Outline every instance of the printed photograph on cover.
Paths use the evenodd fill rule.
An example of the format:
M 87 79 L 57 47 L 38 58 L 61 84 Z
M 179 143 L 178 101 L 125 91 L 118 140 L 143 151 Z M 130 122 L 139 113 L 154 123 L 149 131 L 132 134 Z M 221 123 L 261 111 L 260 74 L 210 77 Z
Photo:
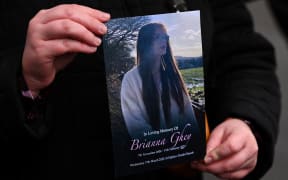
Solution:
M 187 12 L 120 18 L 113 19 L 107 22 L 108 32 L 103 38 L 103 46 L 105 61 L 106 75 L 112 138 L 115 175 L 120 176 L 143 172 L 179 163 L 202 159 L 206 152 L 205 113 L 204 83 L 202 41 L 201 34 L 200 11 L 187 11 Z

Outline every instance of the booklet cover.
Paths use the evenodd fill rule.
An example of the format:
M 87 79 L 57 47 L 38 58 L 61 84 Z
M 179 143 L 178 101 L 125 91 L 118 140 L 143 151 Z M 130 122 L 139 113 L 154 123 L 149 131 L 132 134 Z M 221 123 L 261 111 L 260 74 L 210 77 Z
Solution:
M 204 80 L 202 50 L 200 11 L 190 11 L 186 12 L 112 19 L 107 24 L 108 32 L 103 39 L 103 43 L 110 114 L 114 157 L 115 175 L 120 176 L 143 172 L 179 163 L 188 162 L 204 158 L 206 151 Z

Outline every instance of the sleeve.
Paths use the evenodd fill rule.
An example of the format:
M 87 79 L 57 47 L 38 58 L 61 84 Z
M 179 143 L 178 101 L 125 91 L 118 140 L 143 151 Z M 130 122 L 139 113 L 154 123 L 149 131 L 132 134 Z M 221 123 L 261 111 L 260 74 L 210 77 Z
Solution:
M 271 10 L 280 26 L 282 31 L 285 33 L 286 37 L 287 39 L 288 37 L 288 22 L 287 24 L 288 13 L 287 8 L 288 10 L 288 1 L 286 0 L 269 0 Z
M 48 128 L 48 124 L 45 120 L 46 102 L 47 96 L 49 92 L 49 88 L 42 89 L 36 97 L 33 97 L 32 93 L 30 91 L 27 86 L 23 76 L 22 77 L 22 74 L 18 76 L 19 81 L 18 85 L 18 90 L 21 95 L 21 103 L 23 107 L 24 111 L 24 125 L 29 132 L 36 137 L 42 137 L 47 134 Z
M 17 75 L 19 71 L 21 57 L 21 53 L 20 47 L 19 49 L 7 50 L 0 49 L 0 112 L 1 116 L 0 125 L 1 140 L 10 140 L 10 138 L 19 138 L 23 136 L 28 135 L 23 125 L 25 117 L 23 106 L 21 105 L 20 94 L 17 90 L 17 86 L 18 82 Z
M 38 106 L 39 102 L 30 102 L 21 95 L 21 90 L 19 78 L 22 74 L 21 67 L 23 48 L 25 43 L 26 31 L 29 21 L 35 12 L 32 12 L 35 10 L 28 11 L 24 8 L 22 9 L 15 6 L 7 2 L 0 3 L 0 39 L 2 43 L 0 45 L 0 117 L 0 139 L 6 141 L 16 140 L 20 140 L 26 137 L 39 138 L 39 136 L 43 130 L 39 120 L 38 115 L 45 116 L 42 112 L 36 109 L 42 108 L 42 105 Z M 32 121 L 27 122 L 27 119 L 35 119 Z M 23 14 L 20 18 L 19 14 Z
M 214 28 L 213 41 L 211 53 L 211 61 L 215 72 L 209 76 L 215 78 L 214 87 L 209 90 L 209 109 L 206 109 L 210 115 L 209 124 L 214 127 L 228 117 L 233 117 L 245 119 L 250 121 L 262 140 L 258 139 L 259 153 L 257 166 L 254 171 L 247 176 L 247 179 L 257 179 L 263 176 L 272 165 L 275 145 L 278 133 L 278 124 L 280 113 L 280 90 L 278 80 L 275 72 L 276 66 L 274 50 L 270 43 L 260 35 L 254 31 L 250 15 L 243 1 L 228 0 L 210 0 L 211 4 L 214 21 Z
M 16 49 L 4 50 L 2 49 L 0 52 L 0 112 L 1 116 L 0 123 L 0 139 L 4 141 L 16 140 L 20 140 L 25 137 L 31 137 L 36 138 L 43 137 L 47 132 L 47 125 L 44 120 L 45 110 L 46 104 L 46 100 L 44 95 L 34 100 L 25 97 L 21 95 L 21 87 L 20 83 L 21 71 L 21 56 L 22 54 L 20 48 L 14 48 Z
M 151 131 L 152 127 L 149 125 L 147 121 L 148 117 L 145 108 L 143 100 L 142 101 L 141 89 L 137 83 L 133 83 L 133 78 L 137 77 L 135 76 L 131 76 L 132 74 L 128 72 L 129 73 L 126 73 L 123 79 L 121 87 L 121 106 L 122 112 L 126 126 L 131 137 L 134 138 L 139 138 L 143 137 L 144 130 L 145 131 Z
M 23 125 L 25 114 L 24 116 L 24 111 L 21 105 L 20 95 L 17 90 L 18 79 L 17 78 L 21 66 L 22 48 L 24 43 L 22 36 L 22 29 L 26 27 L 22 23 L 21 19 L 23 18 L 19 19 L 18 29 L 14 28 L 15 26 L 13 19 L 16 15 L 13 15 L 10 7 L 5 3 L 1 1 L 0 6 L 0 41 L 2 42 L 0 45 L 0 138 L 1 144 L 4 143 L 11 142 L 11 140 L 18 140 L 22 137 L 27 136 L 27 133 Z

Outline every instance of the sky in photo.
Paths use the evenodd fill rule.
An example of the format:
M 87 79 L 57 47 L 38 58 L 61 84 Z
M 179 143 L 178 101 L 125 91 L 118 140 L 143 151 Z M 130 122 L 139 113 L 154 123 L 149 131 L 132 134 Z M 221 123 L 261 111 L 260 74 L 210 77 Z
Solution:
M 168 14 L 154 15 L 150 16 L 152 22 L 157 22 L 162 23 L 166 26 L 168 33 L 170 37 L 170 43 L 172 47 L 173 52 L 175 56 L 179 56 L 192 57 L 202 56 L 202 45 L 201 34 L 200 15 L 200 11 L 191 11 L 187 12 L 175 13 Z

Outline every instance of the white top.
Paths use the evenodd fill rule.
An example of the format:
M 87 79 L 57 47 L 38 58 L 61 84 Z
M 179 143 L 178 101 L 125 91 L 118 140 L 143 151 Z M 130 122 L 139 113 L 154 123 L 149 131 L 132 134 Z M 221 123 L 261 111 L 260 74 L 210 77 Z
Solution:
M 132 138 L 139 138 L 143 137 L 144 133 L 151 132 L 152 128 L 149 123 L 149 119 L 144 103 L 142 96 L 142 80 L 139 72 L 137 67 L 134 67 L 124 75 L 122 82 L 121 91 L 121 106 L 124 119 L 127 128 L 129 133 Z M 171 121 L 172 126 L 180 126 L 185 124 L 189 122 L 189 123 L 198 127 L 192 106 L 189 97 L 184 94 L 184 114 L 179 114 L 180 110 L 175 100 L 171 97 L 170 101 L 171 103 Z M 168 128 L 165 121 L 164 114 L 161 101 L 160 102 L 160 129 L 164 129 Z

